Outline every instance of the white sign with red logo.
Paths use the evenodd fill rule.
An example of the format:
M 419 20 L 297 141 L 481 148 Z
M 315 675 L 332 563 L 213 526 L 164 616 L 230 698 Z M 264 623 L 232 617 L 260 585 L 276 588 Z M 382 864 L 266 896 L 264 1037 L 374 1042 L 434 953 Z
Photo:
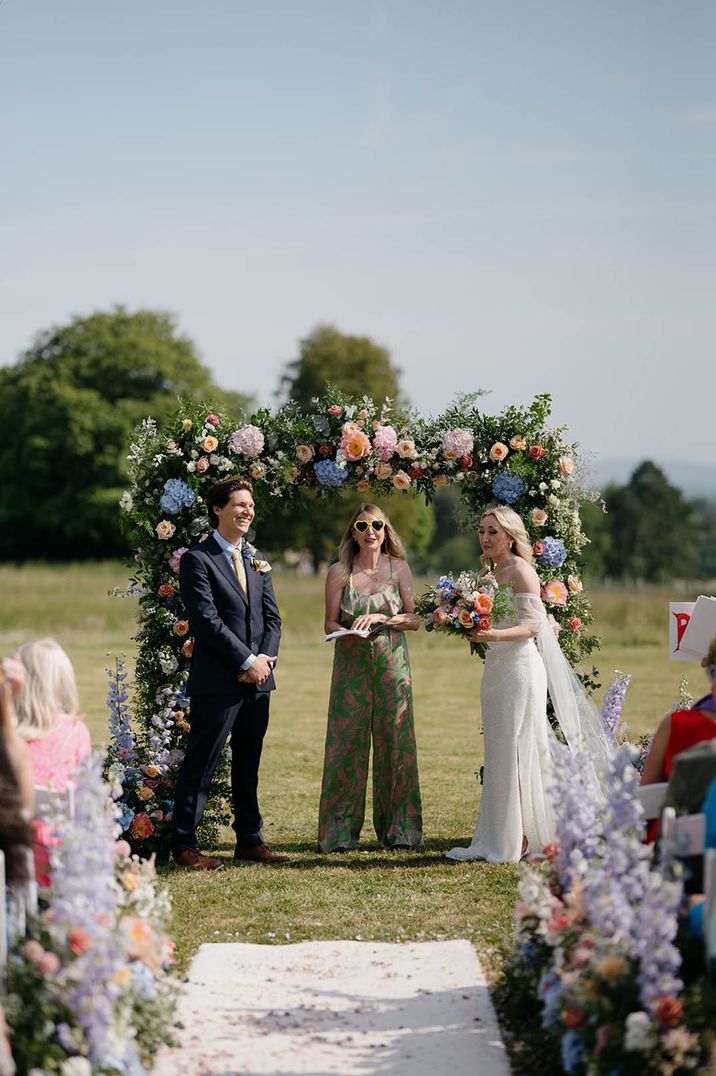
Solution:
M 695 602 L 670 602 L 669 607 L 669 656 L 671 661 L 692 661 L 696 660 L 693 654 L 681 650 L 681 643 L 695 605 Z

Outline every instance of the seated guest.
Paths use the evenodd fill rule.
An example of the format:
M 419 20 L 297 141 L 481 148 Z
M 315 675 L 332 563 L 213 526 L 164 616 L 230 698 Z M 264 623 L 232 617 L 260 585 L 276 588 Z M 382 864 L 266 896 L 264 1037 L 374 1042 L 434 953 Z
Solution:
M 16 704 L 19 734 L 26 740 L 32 761 L 34 785 L 63 791 L 75 773 L 80 762 L 91 750 L 90 732 L 78 713 L 78 697 L 74 672 L 68 656 L 59 644 L 51 639 L 42 639 L 22 645 L 17 654 L 25 669 L 25 688 L 17 695 Z M 49 826 L 45 822 L 35 821 L 35 861 L 38 884 L 49 886 L 49 850 L 54 840 Z
M 641 779 L 642 786 L 668 780 L 672 771 L 674 757 L 693 745 L 716 737 L 716 710 L 712 707 L 716 701 L 716 636 L 713 637 L 703 663 L 711 683 L 711 692 L 707 699 L 710 703 L 709 708 L 704 704 L 701 708 L 674 712 L 663 719 L 653 739 L 644 767 Z

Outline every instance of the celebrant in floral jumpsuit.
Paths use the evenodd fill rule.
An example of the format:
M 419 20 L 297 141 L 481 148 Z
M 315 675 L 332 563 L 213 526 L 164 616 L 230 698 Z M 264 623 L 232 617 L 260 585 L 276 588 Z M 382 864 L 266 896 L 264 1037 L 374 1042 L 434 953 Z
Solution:
M 326 581 L 326 632 L 351 632 L 336 637 L 319 816 L 319 847 L 322 852 L 343 852 L 357 847 L 364 818 L 371 739 L 373 744 L 373 822 L 380 845 L 393 849 L 416 849 L 422 847 L 422 817 L 413 716 L 411 676 L 405 632 L 419 628 L 411 575 L 402 544 L 386 515 L 376 506 L 363 504 L 350 521 L 340 546 L 339 561 L 330 567 Z

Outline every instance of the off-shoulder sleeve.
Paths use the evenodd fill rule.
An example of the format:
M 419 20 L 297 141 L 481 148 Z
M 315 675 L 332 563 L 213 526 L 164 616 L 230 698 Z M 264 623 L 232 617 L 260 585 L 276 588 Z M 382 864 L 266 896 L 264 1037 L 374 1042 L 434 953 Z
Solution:
M 527 629 L 531 636 L 537 636 L 546 624 L 546 613 L 542 602 L 539 596 L 527 593 L 515 593 L 514 598 L 514 610 L 518 625 Z

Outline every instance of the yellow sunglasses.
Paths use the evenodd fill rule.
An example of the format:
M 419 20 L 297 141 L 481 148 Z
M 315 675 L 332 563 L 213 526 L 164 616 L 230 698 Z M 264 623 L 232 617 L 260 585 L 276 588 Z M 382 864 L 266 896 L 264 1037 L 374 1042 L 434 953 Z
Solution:
M 356 532 L 364 534 L 370 526 L 375 532 L 379 532 L 384 529 L 385 524 L 383 520 L 368 520 L 362 519 L 354 522 L 353 527 Z

